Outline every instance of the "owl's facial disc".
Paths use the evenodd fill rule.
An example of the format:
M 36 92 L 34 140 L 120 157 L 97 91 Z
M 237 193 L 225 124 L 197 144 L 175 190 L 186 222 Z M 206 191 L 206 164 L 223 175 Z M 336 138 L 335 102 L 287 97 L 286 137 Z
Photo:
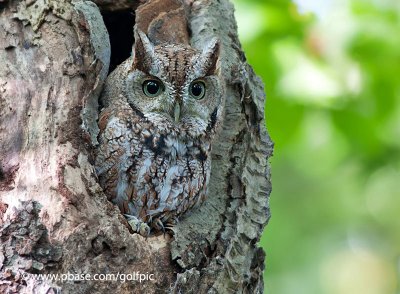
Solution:
M 172 44 L 153 45 L 143 33 L 136 35 L 131 66 L 132 70 L 127 79 L 126 93 L 131 106 L 141 113 L 156 126 L 163 130 L 176 132 L 183 129 L 185 134 L 190 133 L 193 138 L 208 132 L 213 129 L 219 116 L 223 91 L 220 79 L 219 52 L 219 41 L 211 40 L 209 44 L 200 50 L 186 45 Z

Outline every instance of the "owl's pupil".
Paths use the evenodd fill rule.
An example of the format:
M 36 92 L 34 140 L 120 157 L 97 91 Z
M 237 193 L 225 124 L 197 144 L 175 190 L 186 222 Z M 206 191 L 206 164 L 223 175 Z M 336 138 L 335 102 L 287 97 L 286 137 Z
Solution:
M 202 95 L 203 90 L 203 86 L 199 83 L 196 83 L 192 85 L 192 90 L 191 88 L 192 95 L 197 97 L 201 95 Z
M 201 94 L 202 90 L 200 85 L 198 84 L 194 84 L 192 87 L 192 94 L 195 96 L 199 96 Z
M 153 81 L 149 81 L 148 83 L 147 81 L 146 87 L 145 85 L 147 92 L 152 95 L 158 94 L 157 93 L 159 90 L 159 84 L 157 82 Z

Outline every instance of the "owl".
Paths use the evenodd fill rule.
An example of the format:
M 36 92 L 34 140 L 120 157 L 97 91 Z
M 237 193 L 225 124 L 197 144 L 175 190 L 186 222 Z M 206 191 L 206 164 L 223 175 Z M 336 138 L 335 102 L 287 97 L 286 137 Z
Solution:
M 211 146 L 221 123 L 224 105 L 224 84 L 220 75 L 219 62 L 220 46 L 218 41 L 214 39 L 204 48 L 200 50 L 184 44 L 153 44 L 143 32 L 136 32 L 132 56 L 118 67 L 107 80 L 100 102 L 103 107 L 99 116 L 99 144 L 96 155 L 95 166 L 99 181 L 108 198 L 119 207 L 134 231 L 146 236 L 155 231 L 160 231 L 173 226 L 181 216 L 205 200 L 211 171 Z

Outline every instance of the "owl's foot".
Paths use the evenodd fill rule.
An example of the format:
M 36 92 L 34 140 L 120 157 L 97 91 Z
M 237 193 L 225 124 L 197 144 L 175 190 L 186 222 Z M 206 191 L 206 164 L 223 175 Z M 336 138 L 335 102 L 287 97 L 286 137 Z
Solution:
M 169 218 L 164 216 L 165 217 L 158 217 L 152 220 L 151 219 L 152 228 L 153 228 L 157 231 L 162 231 L 165 236 L 166 230 L 173 231 L 174 226 L 178 223 L 178 219 L 175 217 L 171 218 L 170 216 Z
M 170 218 L 167 222 L 165 228 L 170 230 L 174 230 L 172 229 L 177 225 L 179 221 L 177 217 L 172 217 L 174 218 Z
M 162 231 L 165 235 L 165 228 L 163 223 L 161 219 L 159 218 L 157 218 L 154 222 L 154 228 L 159 231 Z
M 147 238 L 150 234 L 150 227 L 144 222 L 136 217 L 131 215 L 125 214 L 124 216 L 126 217 L 129 224 L 134 232 L 138 233 L 142 236 Z

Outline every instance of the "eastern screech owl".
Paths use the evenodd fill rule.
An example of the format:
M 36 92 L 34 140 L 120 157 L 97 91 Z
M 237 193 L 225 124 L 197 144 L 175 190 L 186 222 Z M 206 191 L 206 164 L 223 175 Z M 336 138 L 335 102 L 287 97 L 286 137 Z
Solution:
M 99 145 L 95 164 L 100 183 L 110 200 L 117 205 L 128 220 L 133 229 L 143 235 L 149 235 L 150 229 L 164 230 L 164 227 L 173 225 L 181 215 L 205 200 L 211 167 L 211 145 L 222 116 L 224 101 L 223 82 L 219 74 L 219 42 L 214 40 L 201 51 L 190 46 L 179 44 L 162 44 L 154 46 L 143 32 L 136 33 L 132 57 L 119 66 L 109 77 L 101 98 L 102 108 L 99 120 Z

